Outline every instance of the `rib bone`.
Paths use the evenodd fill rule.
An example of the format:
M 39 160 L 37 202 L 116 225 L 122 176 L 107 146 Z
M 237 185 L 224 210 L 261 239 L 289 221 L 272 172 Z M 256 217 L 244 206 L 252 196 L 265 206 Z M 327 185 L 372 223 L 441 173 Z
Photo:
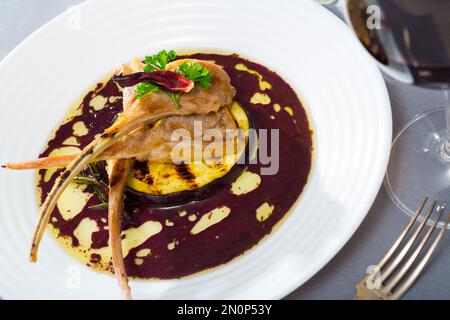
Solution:
M 124 113 L 120 119 L 86 147 L 71 161 L 63 173 L 57 178 L 53 187 L 41 207 L 38 223 L 33 235 L 30 253 L 30 261 L 36 262 L 38 248 L 51 215 L 61 194 L 77 174 L 82 170 L 83 166 L 93 161 L 112 144 L 143 125 L 152 123 L 166 117 L 178 115 L 205 114 L 218 111 L 221 107 L 231 104 L 235 91 L 231 85 L 229 76 L 221 67 L 211 62 L 195 60 L 213 73 L 211 89 L 196 87 L 190 92 L 181 96 L 180 101 L 181 109 L 176 109 L 169 98 L 163 93 L 158 93 L 149 94 L 138 100 L 133 88 L 127 88 L 123 89 Z M 186 62 L 186 58 L 169 63 L 166 69 L 175 70 L 181 63 Z
M 37 253 L 39 245 L 45 231 L 46 226 L 60 196 L 67 186 L 82 169 L 85 165 L 91 162 L 107 148 L 116 141 L 142 125 L 152 123 L 162 118 L 173 115 L 176 112 L 168 112 L 156 115 L 151 114 L 140 118 L 131 119 L 132 121 L 125 121 L 125 118 L 109 128 L 99 137 L 92 142 L 77 155 L 70 163 L 65 170 L 56 180 L 54 185 L 40 209 L 40 213 L 37 226 L 33 234 L 30 252 L 30 262 L 37 262 Z
M 121 234 L 121 219 L 123 207 L 123 197 L 128 175 L 130 171 L 132 160 L 127 159 L 123 160 L 113 160 L 110 164 L 110 174 L 108 210 L 109 242 L 112 252 L 112 257 L 114 272 L 122 292 L 124 299 L 131 300 L 131 291 L 128 283 L 127 274 L 123 258 Z

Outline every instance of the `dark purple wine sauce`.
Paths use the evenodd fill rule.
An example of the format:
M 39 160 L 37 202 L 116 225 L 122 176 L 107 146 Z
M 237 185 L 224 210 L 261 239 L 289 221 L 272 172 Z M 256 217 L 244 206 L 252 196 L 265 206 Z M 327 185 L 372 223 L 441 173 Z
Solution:
M 279 172 L 275 175 L 261 175 L 261 183 L 256 190 L 239 196 L 232 194 L 228 186 L 210 198 L 176 207 L 154 208 L 142 203 L 127 204 L 127 216 L 123 218 L 122 229 L 138 227 L 147 221 L 159 221 L 163 227 L 162 231 L 148 239 L 138 247 L 131 249 L 125 259 L 126 268 L 129 276 L 141 278 L 155 278 L 166 279 L 183 277 L 224 264 L 246 252 L 272 231 L 275 225 L 283 219 L 302 193 L 311 170 L 312 148 L 312 134 L 305 111 L 295 92 L 280 76 L 261 65 L 241 58 L 236 55 L 204 54 L 196 54 L 185 57 L 212 60 L 224 67 L 237 91 L 235 98 L 246 110 L 258 128 L 280 129 L 279 151 Z M 65 140 L 73 135 L 72 126 L 76 121 L 83 121 L 89 130 L 88 134 L 79 138 L 80 148 L 85 146 L 94 139 L 94 136 L 109 127 L 114 118 L 122 109 L 121 90 L 110 80 L 104 85 L 99 83 L 96 89 L 87 94 L 80 106 L 82 113 L 60 127 L 46 149 L 40 156 L 47 156 L 53 149 L 62 147 Z M 89 206 L 97 204 L 99 200 L 94 195 L 81 212 L 71 220 L 65 221 L 56 207 L 52 215 L 52 224 L 59 232 L 60 236 L 70 237 L 75 248 L 79 244 L 74 232 L 81 220 L 88 217 L 96 222 L 100 230 L 92 234 L 92 248 L 100 248 L 108 246 L 107 213 L 107 209 L 88 209 Z M 195 235 L 189 233 L 203 214 L 221 206 L 226 206 L 231 210 L 228 216 L 220 222 Z M 240 63 L 260 73 L 272 86 L 270 90 L 261 91 L 257 77 L 247 72 L 238 70 L 234 67 Z M 42 191 L 41 203 L 51 189 L 58 174 L 54 174 L 48 182 L 44 182 L 45 170 L 41 170 L 39 186 Z M 88 104 L 95 95 L 101 95 L 106 98 L 117 97 L 115 101 L 107 103 L 103 109 L 95 110 Z M 256 209 L 266 202 L 275 208 L 268 219 L 261 221 L 256 220 Z M 268 105 L 254 104 L 249 102 L 256 91 L 270 96 L 272 102 Z M 135 264 L 136 254 L 140 249 L 151 249 L 151 255 L 142 258 L 142 265 Z M 249 164 L 248 171 L 259 174 L 262 164 Z M 91 254 L 91 265 L 95 265 L 101 258 L 97 254 Z M 173 250 L 169 250 L 167 245 L 175 240 L 177 244 Z M 292 116 L 282 108 L 287 106 L 293 110 Z M 272 106 L 276 103 L 282 107 L 277 113 Z M 194 222 L 187 218 L 194 214 L 198 217 Z M 173 222 L 173 226 L 166 226 L 166 220 Z M 187 211 L 186 215 L 180 216 L 180 211 Z M 102 269 L 111 269 L 110 264 Z

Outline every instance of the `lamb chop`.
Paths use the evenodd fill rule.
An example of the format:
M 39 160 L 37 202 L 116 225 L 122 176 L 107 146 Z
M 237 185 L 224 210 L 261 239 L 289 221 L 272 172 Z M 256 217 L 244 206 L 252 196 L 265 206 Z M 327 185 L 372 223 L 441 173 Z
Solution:
M 200 122 L 204 133 L 210 129 L 218 130 L 225 136 L 225 131 L 237 129 L 236 124 L 227 106 L 218 111 L 203 115 L 194 114 L 186 116 L 171 116 L 158 121 L 152 126 L 144 126 L 135 130 L 123 138 L 114 143 L 93 160 L 95 162 L 103 160 L 124 159 L 134 158 L 141 162 L 147 161 L 165 163 L 169 163 L 173 162 L 171 151 L 178 141 L 172 141 L 172 133 L 178 129 L 187 130 L 192 138 L 194 137 L 194 124 Z M 55 167 L 66 167 L 78 154 L 71 154 L 69 155 L 44 157 L 38 159 L 16 163 L 6 163 L 4 167 L 10 169 L 18 170 L 31 169 L 43 169 Z M 232 143 L 233 137 L 227 135 L 223 141 L 214 141 L 216 149 L 222 148 L 228 142 Z M 205 153 L 205 160 L 214 160 L 208 158 Z M 205 144 L 201 144 L 202 150 Z
M 57 178 L 53 187 L 41 207 L 38 224 L 33 235 L 30 256 L 32 262 L 36 262 L 38 248 L 51 214 L 59 197 L 71 181 L 82 170 L 83 166 L 95 160 L 98 156 L 115 142 L 125 137 L 131 132 L 144 125 L 152 123 L 164 118 L 177 115 L 206 114 L 213 112 L 217 112 L 220 108 L 231 104 L 235 91 L 231 85 L 229 76 L 220 66 L 206 61 L 181 59 L 168 64 L 168 70 L 174 70 L 184 62 L 194 61 L 206 68 L 213 74 L 211 88 L 207 89 L 199 87 L 194 87 L 191 92 L 184 94 L 180 97 L 181 108 L 175 108 L 171 99 L 165 94 L 158 92 L 149 94 L 140 99 L 136 99 L 136 94 L 132 88 L 124 88 L 124 112 L 121 118 L 87 146 L 68 164 L 64 172 Z
M 124 159 L 120 160 L 113 160 L 109 169 L 109 178 L 108 215 L 109 239 L 109 244 L 111 248 L 114 273 L 116 277 L 124 299 L 129 300 L 132 298 L 130 289 L 122 251 L 121 228 L 121 219 L 123 208 L 123 197 L 128 175 L 133 161 L 130 159 Z
M 235 128 L 234 122 L 226 108 L 222 108 L 216 113 L 211 113 L 204 115 L 174 116 L 162 119 L 154 127 L 148 128 L 148 126 L 142 127 L 137 129 L 114 144 L 102 154 L 105 159 L 117 159 L 110 162 L 109 169 L 109 193 L 108 210 L 109 244 L 111 246 L 114 271 L 123 295 L 124 299 L 131 299 L 131 291 L 128 283 L 128 279 L 123 258 L 121 236 L 121 215 L 123 208 L 123 197 L 128 175 L 130 171 L 134 158 L 141 161 L 152 159 L 158 161 L 169 159 L 170 137 L 172 132 L 175 128 L 192 129 L 193 125 L 193 121 L 200 121 L 208 127 L 218 126 L 222 129 L 229 128 Z M 130 71 L 126 69 L 121 72 L 139 72 L 140 66 L 139 61 L 133 60 Z M 132 106 L 128 99 L 133 96 L 129 94 L 124 96 L 124 112 L 127 113 Z
M 134 158 L 150 160 L 167 161 L 167 149 L 154 151 L 147 148 L 153 148 L 152 140 L 156 137 L 165 137 L 165 127 L 189 127 L 194 119 L 204 120 L 212 126 L 218 123 L 220 128 L 231 127 L 230 114 L 225 107 L 231 103 L 236 90 L 231 86 L 229 76 L 221 67 L 211 62 L 189 59 L 182 59 L 167 64 L 166 70 L 172 71 L 177 69 L 182 63 L 195 62 L 210 71 L 212 75 L 210 88 L 194 87 L 188 92 L 181 95 L 178 107 L 168 95 L 158 91 L 146 95 L 142 97 L 138 97 L 133 87 L 127 87 L 123 89 L 123 107 L 124 111 L 116 122 L 82 150 L 79 154 L 60 157 L 52 157 L 19 164 L 9 164 L 3 167 L 19 169 L 59 166 L 66 168 L 56 180 L 54 185 L 41 207 L 38 223 L 33 235 L 30 256 L 32 262 L 36 262 L 38 248 L 51 214 L 59 197 L 68 185 L 79 173 L 85 165 L 91 162 L 107 159 L 115 159 L 109 164 L 110 186 L 108 211 L 109 221 L 110 243 L 112 248 L 114 269 L 125 298 L 131 298 L 121 249 L 120 220 L 123 203 L 123 195 L 128 175 Z M 136 59 L 129 65 L 122 65 L 116 72 L 122 75 L 138 73 L 144 67 L 141 61 Z M 146 144 L 133 144 L 133 139 L 139 139 L 146 138 Z M 159 121 L 159 126 L 147 127 Z

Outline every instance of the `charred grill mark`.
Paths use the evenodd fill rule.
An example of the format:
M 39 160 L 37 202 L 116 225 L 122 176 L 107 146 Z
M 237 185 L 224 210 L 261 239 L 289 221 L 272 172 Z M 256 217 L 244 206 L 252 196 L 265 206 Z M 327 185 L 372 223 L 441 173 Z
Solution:
M 144 180 L 147 175 L 149 174 L 149 170 L 146 162 L 142 162 L 136 161 L 134 167 L 134 174 L 136 178 L 140 180 Z
M 151 175 L 149 174 L 145 176 L 143 180 L 143 182 L 144 180 L 147 184 L 152 185 L 154 181 Z
M 118 164 L 117 162 L 116 168 L 116 172 L 112 176 L 109 183 L 110 188 L 112 188 L 118 184 L 121 180 L 122 178 L 126 178 L 124 179 L 128 178 L 123 176 L 127 174 L 127 165 L 123 164 Z
M 136 178 L 147 183 L 147 184 L 152 185 L 154 181 L 153 180 L 152 176 L 151 176 L 146 162 L 140 162 L 136 161 L 134 168 L 134 174 Z
M 176 166 L 176 169 L 178 173 L 182 178 L 186 180 L 191 181 L 195 180 L 196 177 L 193 174 L 189 169 L 184 163 L 182 163 Z
M 181 178 L 182 178 L 187 181 L 192 185 L 196 185 L 195 180 L 196 178 L 194 174 L 190 171 L 188 166 L 185 165 L 187 164 L 181 163 L 175 167 L 177 172 Z

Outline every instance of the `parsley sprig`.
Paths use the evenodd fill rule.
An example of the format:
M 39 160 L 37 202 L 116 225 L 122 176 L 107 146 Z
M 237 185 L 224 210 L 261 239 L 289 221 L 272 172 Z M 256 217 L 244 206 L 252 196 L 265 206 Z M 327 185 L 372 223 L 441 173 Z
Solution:
M 196 62 L 184 62 L 177 68 L 176 72 L 190 80 L 200 85 L 200 87 L 208 89 L 211 88 L 212 72 L 200 64 Z
M 174 71 L 197 84 L 202 88 L 209 89 L 211 86 L 212 75 L 211 71 L 196 62 L 184 62 Z M 168 53 L 166 50 L 162 50 L 155 55 L 145 57 L 145 62 L 144 71 L 149 72 L 157 70 L 162 71 L 166 69 L 167 64 L 175 59 L 176 55 L 175 51 L 171 50 Z M 168 96 L 172 101 L 177 109 L 181 107 L 179 102 L 181 94 L 166 91 L 147 81 L 148 82 L 141 82 L 136 86 L 135 91 L 137 95 L 137 99 L 140 99 L 149 93 L 160 92 Z
M 142 82 L 138 84 L 135 89 L 137 99 L 140 99 L 147 94 L 150 93 L 161 91 L 157 86 L 149 82 Z
M 162 71 L 166 69 L 167 64 L 175 59 L 176 55 L 175 51 L 171 50 L 168 53 L 166 50 L 162 50 L 155 55 L 145 57 L 145 62 L 144 71 L 149 72 L 153 71 L 158 70 Z M 177 109 L 181 108 L 180 107 L 179 100 L 179 94 L 174 93 L 165 91 L 161 89 L 155 85 L 149 82 L 142 82 L 136 86 L 135 91 L 137 95 L 137 99 L 140 99 L 147 94 L 157 92 L 161 92 L 169 96 Z
M 165 70 L 168 63 L 172 61 L 176 58 L 176 54 L 175 51 L 171 50 L 168 53 L 166 50 L 162 50 L 155 55 L 145 57 L 145 62 L 146 64 L 144 68 L 144 71 L 148 72 L 156 70 L 161 70 L 161 71 Z
M 140 99 L 149 93 L 160 92 L 164 94 L 170 98 L 177 109 L 180 109 L 180 104 L 179 100 L 180 98 L 180 94 L 167 91 L 161 89 L 155 85 L 149 82 L 141 82 L 136 86 L 135 90 L 137 99 Z

